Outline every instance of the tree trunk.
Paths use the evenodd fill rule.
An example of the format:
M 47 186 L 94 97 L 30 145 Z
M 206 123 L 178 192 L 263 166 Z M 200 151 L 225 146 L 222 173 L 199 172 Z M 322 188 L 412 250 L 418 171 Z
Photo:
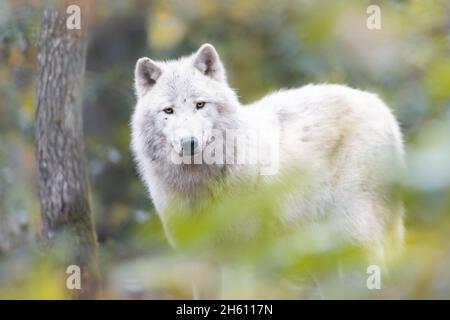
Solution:
M 97 240 L 91 216 L 89 200 L 89 182 L 84 149 L 82 115 L 83 86 L 86 55 L 86 1 L 71 1 L 66 4 L 80 5 L 81 11 L 81 30 L 70 30 L 66 28 L 67 7 L 61 3 L 48 2 L 43 12 L 39 42 L 38 63 L 36 128 L 35 135 L 37 147 L 39 190 L 43 231 L 44 237 L 54 244 L 66 241 L 69 249 L 67 265 L 78 265 L 81 270 L 81 290 L 71 291 L 77 298 L 93 298 L 97 295 L 99 286 L 97 267 Z

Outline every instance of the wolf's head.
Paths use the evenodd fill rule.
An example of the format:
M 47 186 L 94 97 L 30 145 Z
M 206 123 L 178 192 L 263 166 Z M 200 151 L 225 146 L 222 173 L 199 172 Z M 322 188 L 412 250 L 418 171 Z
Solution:
M 153 160 L 169 161 L 172 152 L 182 155 L 193 155 L 201 152 L 211 140 L 213 131 L 229 129 L 236 125 L 236 114 L 239 104 L 235 93 L 228 85 L 223 65 L 214 47 L 209 44 L 204 44 L 193 55 L 170 61 L 154 61 L 149 58 L 142 58 L 137 61 L 135 72 L 135 90 L 138 99 L 132 122 L 133 130 L 133 148 L 136 153 L 142 153 Z

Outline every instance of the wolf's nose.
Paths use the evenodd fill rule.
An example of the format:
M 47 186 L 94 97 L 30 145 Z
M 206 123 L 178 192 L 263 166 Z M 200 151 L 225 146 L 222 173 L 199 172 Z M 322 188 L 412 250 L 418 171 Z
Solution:
M 194 137 L 190 137 L 186 138 L 182 138 L 181 140 L 181 144 L 183 155 L 194 155 L 197 149 L 198 145 L 198 140 Z

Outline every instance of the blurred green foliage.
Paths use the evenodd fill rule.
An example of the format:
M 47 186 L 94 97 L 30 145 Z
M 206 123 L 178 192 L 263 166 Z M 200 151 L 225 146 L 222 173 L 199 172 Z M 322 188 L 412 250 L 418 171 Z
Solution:
M 226 281 L 226 297 L 296 298 L 310 295 L 280 280 L 314 272 L 326 298 L 450 298 L 450 54 L 450 5 L 448 1 L 308 1 L 304 0 L 262 1 L 213 1 L 209 0 L 127 1 L 95 1 L 91 8 L 84 106 L 84 125 L 92 188 L 92 203 L 100 244 L 100 262 L 105 298 L 185 298 L 191 296 L 191 283 L 187 276 L 195 269 L 206 275 L 210 272 L 209 263 L 217 258 L 235 267 Z M 326 225 L 280 235 L 273 228 L 271 216 L 277 212 L 272 203 L 281 189 L 250 191 L 243 186 L 239 195 L 226 198 L 217 206 L 207 207 L 206 211 L 215 213 L 195 220 L 174 221 L 177 234 L 185 245 L 184 250 L 174 252 L 169 246 L 143 186 L 136 175 L 129 149 L 129 119 L 134 106 L 133 73 L 135 61 L 143 55 L 158 59 L 174 58 L 194 51 L 204 42 L 214 43 L 226 65 L 231 85 L 236 88 L 243 102 L 250 102 L 273 90 L 316 82 L 342 83 L 378 93 L 393 109 L 402 126 L 407 148 L 408 176 L 397 184 L 406 204 L 407 243 L 404 255 L 394 263 L 382 290 L 369 291 L 365 286 L 365 269 L 361 265 L 358 252 L 335 243 Z M 66 272 L 57 266 L 57 254 L 33 244 L 39 233 L 40 224 L 33 137 L 35 98 L 36 46 L 42 2 L 30 0 L 17 2 L 4 0 L 0 2 L 0 298 L 66 298 L 68 293 L 62 288 Z M 217 248 L 209 236 L 219 233 L 224 224 L 239 221 L 244 235 L 252 228 L 237 218 L 241 212 L 263 212 L 265 217 L 255 232 L 265 236 L 232 239 Z M 382 17 L 382 30 L 366 29 L 366 7 L 373 3 L 380 5 Z M 361 278 L 343 281 L 336 277 L 336 261 L 338 257 L 353 269 L 362 272 Z

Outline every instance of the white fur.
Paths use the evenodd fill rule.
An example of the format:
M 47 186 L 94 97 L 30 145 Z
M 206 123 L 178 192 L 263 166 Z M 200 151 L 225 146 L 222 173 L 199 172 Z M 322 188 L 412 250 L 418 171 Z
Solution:
M 224 68 L 214 48 L 210 45 L 203 45 L 198 52 L 190 56 L 168 62 L 154 62 L 146 58 L 139 60 L 136 69 L 136 90 L 138 99 L 132 121 L 132 147 L 140 174 L 147 187 L 156 209 L 164 222 L 168 206 L 174 201 L 187 206 L 198 203 L 215 192 L 210 189 L 237 179 L 263 180 L 256 177 L 258 171 L 246 166 L 225 165 L 186 167 L 171 164 L 168 155 L 182 137 L 188 135 L 201 137 L 203 147 L 208 139 L 208 132 L 214 128 L 252 128 L 279 133 L 279 147 L 280 175 L 291 166 L 308 169 L 313 178 L 309 192 L 295 192 L 280 214 L 280 220 L 287 225 L 308 221 L 316 222 L 326 214 L 331 214 L 338 228 L 353 242 L 370 245 L 381 256 L 391 233 L 400 243 L 403 236 L 402 211 L 401 206 L 394 208 L 386 199 L 388 191 L 385 187 L 389 177 L 385 177 L 390 165 L 402 164 L 403 146 L 400 129 L 390 110 L 376 95 L 341 85 L 308 85 L 297 89 L 283 90 L 273 93 L 256 102 L 246 106 L 240 104 L 234 92 L 227 83 Z M 202 110 L 196 110 L 194 104 L 200 100 L 208 102 Z M 168 115 L 160 110 L 170 105 L 175 110 L 174 114 Z

